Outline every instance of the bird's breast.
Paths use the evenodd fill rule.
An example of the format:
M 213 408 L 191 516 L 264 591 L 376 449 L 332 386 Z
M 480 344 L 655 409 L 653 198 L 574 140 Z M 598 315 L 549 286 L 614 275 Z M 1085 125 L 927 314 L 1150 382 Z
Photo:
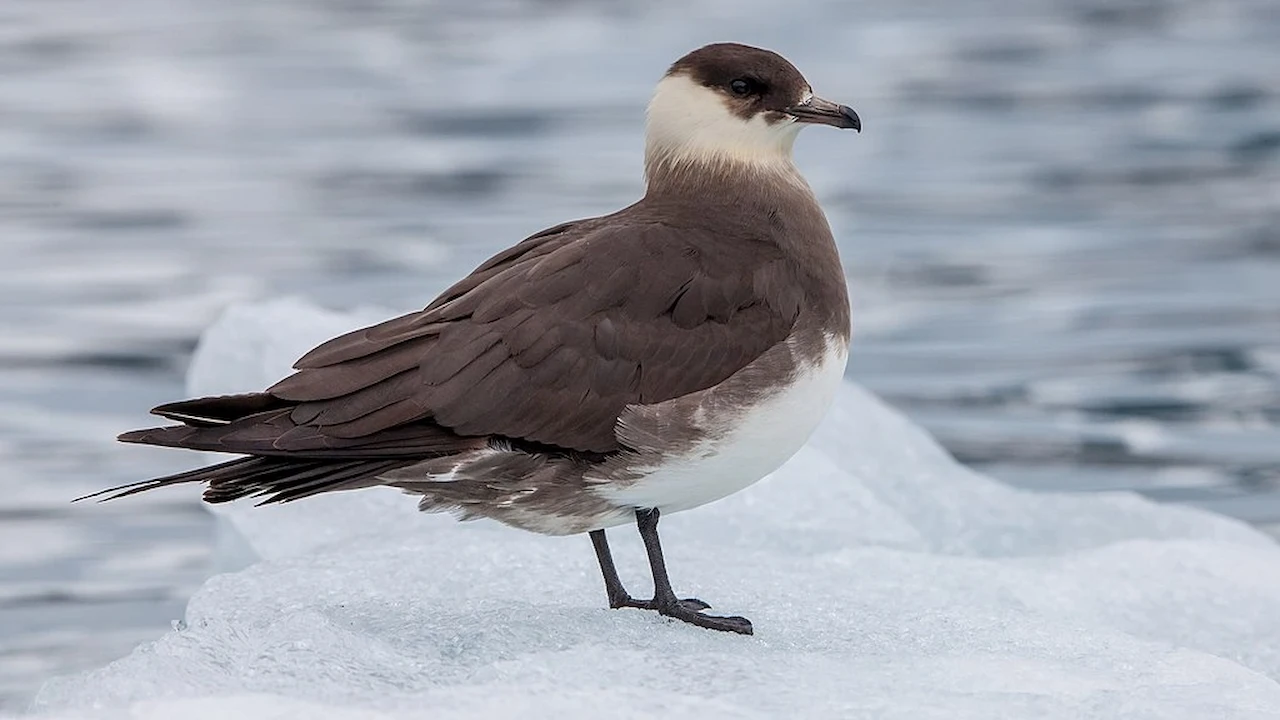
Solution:
M 717 386 L 658 404 L 629 409 L 620 420 L 620 437 L 624 440 L 641 438 L 641 446 L 592 477 L 597 494 L 622 507 L 657 508 L 666 513 L 693 508 L 735 493 L 774 471 L 803 446 L 830 406 L 844 373 L 847 356 L 846 339 L 826 333 L 816 333 L 817 337 L 796 336 L 775 347 Z

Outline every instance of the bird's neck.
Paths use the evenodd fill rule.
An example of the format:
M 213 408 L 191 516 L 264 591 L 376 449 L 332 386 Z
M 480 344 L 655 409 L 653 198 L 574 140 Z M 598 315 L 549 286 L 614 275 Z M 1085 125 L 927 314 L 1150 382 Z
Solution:
M 646 197 L 653 199 L 668 197 L 701 198 L 703 202 L 711 201 L 742 204 L 776 204 L 782 196 L 816 207 L 817 203 L 810 188 L 788 155 L 769 162 L 754 162 L 728 156 L 712 156 L 671 153 L 650 146 L 645 163 Z
M 646 179 L 652 181 L 655 175 L 716 172 L 740 174 L 799 175 L 793 161 L 790 141 L 777 147 L 757 148 L 749 151 L 734 143 L 715 141 L 709 138 L 697 138 L 697 143 L 685 137 L 686 142 L 676 143 L 650 132 L 646 145 L 644 158 Z

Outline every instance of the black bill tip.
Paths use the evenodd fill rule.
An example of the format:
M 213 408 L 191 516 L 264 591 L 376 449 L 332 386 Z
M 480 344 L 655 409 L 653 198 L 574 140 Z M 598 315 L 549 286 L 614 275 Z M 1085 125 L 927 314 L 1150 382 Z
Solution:
M 836 127 L 848 129 L 853 129 L 860 134 L 862 128 L 860 119 L 857 113 L 851 108 L 841 104 L 838 109 L 845 122 Z

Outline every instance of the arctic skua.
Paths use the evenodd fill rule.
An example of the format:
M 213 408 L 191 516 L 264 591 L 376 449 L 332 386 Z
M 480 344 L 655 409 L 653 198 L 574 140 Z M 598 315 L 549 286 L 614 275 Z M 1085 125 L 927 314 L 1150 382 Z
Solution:
M 610 215 L 565 223 L 537 233 L 486 261 L 421 310 L 331 339 L 297 360 L 294 372 L 263 392 L 186 400 L 156 407 L 153 413 L 179 424 L 124 433 L 121 441 L 244 455 L 221 464 L 107 490 L 92 496 L 110 499 L 179 483 L 203 483 L 210 504 L 255 496 L 270 504 L 331 492 L 387 485 L 417 496 L 423 511 L 449 511 L 464 519 L 486 518 L 545 535 L 590 534 L 611 606 L 649 609 L 705 628 L 751 634 L 747 618 L 706 615 L 707 603 L 676 597 L 668 578 L 657 530 L 660 515 L 694 508 L 741 490 L 773 471 L 801 447 L 830 405 L 844 372 L 851 328 L 844 274 L 827 220 L 792 159 L 793 143 L 802 127 L 815 124 L 861 130 L 855 111 L 817 96 L 794 65 L 774 52 L 727 42 L 699 48 L 675 62 L 658 84 L 647 111 L 644 198 Z M 623 588 L 611 556 L 604 529 L 635 521 L 646 547 L 656 590 L 652 599 L 636 600 Z

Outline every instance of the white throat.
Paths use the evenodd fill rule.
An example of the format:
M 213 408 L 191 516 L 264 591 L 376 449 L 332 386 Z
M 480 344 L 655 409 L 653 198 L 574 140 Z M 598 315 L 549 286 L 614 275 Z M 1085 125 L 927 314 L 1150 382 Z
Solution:
M 748 120 L 734 114 L 719 93 L 701 85 L 684 75 L 670 75 L 659 82 L 648 108 L 645 161 L 647 175 L 651 177 L 656 166 L 672 167 L 688 164 L 717 166 L 742 165 L 757 169 L 793 174 L 792 149 L 801 124 L 788 121 L 771 124 L 759 115 Z

